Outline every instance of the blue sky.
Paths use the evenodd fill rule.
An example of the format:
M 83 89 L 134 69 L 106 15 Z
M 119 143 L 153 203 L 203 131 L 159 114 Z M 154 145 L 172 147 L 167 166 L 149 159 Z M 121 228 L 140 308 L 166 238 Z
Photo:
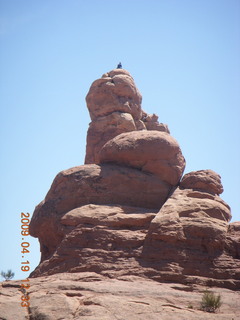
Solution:
M 240 160 L 240 0 L 120 0 L 44 0 L 34 1 L 0 0 L 0 86 L 1 124 L 0 128 L 1 150 L 1 193 L 0 220 L 2 228 L 0 236 L 1 256 L 0 271 L 10 269 L 14 270 L 16 279 L 23 279 L 29 274 L 20 270 L 22 260 L 21 255 L 20 212 L 33 212 L 35 207 L 45 196 L 54 178 L 59 171 L 84 163 L 87 127 L 90 120 L 85 101 L 85 97 L 92 82 L 106 72 L 114 69 L 119 61 L 133 76 L 136 84 L 143 96 L 143 110 L 158 114 L 160 122 L 167 123 L 172 135 L 178 140 L 187 163 L 186 172 L 203 169 L 212 169 L 221 175 L 224 188 L 223 198 L 232 208 L 233 221 L 240 220 L 239 200 Z M 28 258 L 32 271 L 37 265 L 40 259 L 38 240 L 29 237 L 30 253 Z

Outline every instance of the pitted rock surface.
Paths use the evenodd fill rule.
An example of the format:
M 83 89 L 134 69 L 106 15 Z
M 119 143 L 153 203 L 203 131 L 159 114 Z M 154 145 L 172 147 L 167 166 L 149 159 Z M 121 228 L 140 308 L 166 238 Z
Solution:
M 158 122 L 158 116 L 154 114 L 150 115 L 141 109 L 141 105 L 142 97 L 136 86 L 132 77 L 129 72 L 123 69 L 115 69 L 105 74 L 101 78 L 93 82 L 87 95 L 86 100 L 92 122 L 90 123 L 87 135 L 87 140 L 85 164 L 93 163 L 98 164 L 99 162 L 99 154 L 104 144 L 121 133 L 139 130 L 155 130 L 170 133 L 167 125 Z
M 87 105 L 90 113 L 91 119 L 94 120 L 101 116 L 105 116 L 117 111 L 122 112 L 130 113 L 134 118 L 139 120 L 142 116 L 141 105 L 142 97 L 140 93 L 136 87 L 133 79 L 129 72 L 123 69 L 116 69 L 106 74 L 104 74 L 102 78 L 95 81 L 92 84 L 86 98 Z

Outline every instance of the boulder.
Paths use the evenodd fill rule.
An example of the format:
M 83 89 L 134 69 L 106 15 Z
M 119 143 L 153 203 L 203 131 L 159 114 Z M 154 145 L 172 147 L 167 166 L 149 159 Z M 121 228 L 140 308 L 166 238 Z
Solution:
M 186 189 L 195 189 L 219 195 L 223 192 L 223 187 L 221 183 L 221 176 L 212 170 L 198 170 L 200 171 L 195 171 L 185 174 L 180 184 L 180 187 Z
M 129 72 L 123 69 L 116 69 L 102 76 L 103 77 L 93 82 L 88 93 L 86 97 L 87 107 L 88 107 L 91 119 L 94 120 L 99 117 L 108 115 L 115 111 L 126 113 L 130 113 L 134 119 L 141 119 L 142 114 L 141 107 L 142 96 L 141 95 L 136 87 L 133 79 Z
M 185 167 L 185 160 L 181 152 L 181 150 L 176 140 L 168 134 L 164 132 L 154 131 L 133 131 L 135 132 L 123 133 L 114 138 L 106 143 L 102 148 L 99 155 L 100 163 L 115 163 L 121 165 L 137 168 L 145 172 L 151 173 L 169 184 L 173 186 L 177 185 L 181 177 Z

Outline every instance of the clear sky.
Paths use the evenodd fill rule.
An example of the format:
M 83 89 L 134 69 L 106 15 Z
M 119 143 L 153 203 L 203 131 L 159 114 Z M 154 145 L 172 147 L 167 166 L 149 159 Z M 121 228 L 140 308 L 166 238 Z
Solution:
M 157 113 L 160 122 L 167 123 L 172 135 L 178 140 L 187 163 L 186 172 L 203 169 L 211 169 L 219 173 L 225 190 L 221 197 L 232 207 L 233 221 L 240 220 L 239 200 L 240 158 L 240 0 L 51 0 L 0 0 L 0 37 L 1 41 L 0 64 L 0 89 L 1 121 L 0 130 L 1 146 L 0 221 L 1 225 L 0 242 L 0 271 L 10 269 L 16 273 L 15 279 L 27 278 L 28 273 L 20 270 L 22 262 L 20 212 L 33 213 L 35 206 L 43 200 L 54 178 L 59 171 L 84 163 L 87 127 L 90 120 L 85 102 L 85 97 L 92 82 L 106 72 L 115 68 L 119 61 L 133 76 L 136 84 L 143 96 L 143 109 L 149 113 Z M 28 259 L 32 270 L 38 265 L 40 256 L 38 241 L 32 237 Z

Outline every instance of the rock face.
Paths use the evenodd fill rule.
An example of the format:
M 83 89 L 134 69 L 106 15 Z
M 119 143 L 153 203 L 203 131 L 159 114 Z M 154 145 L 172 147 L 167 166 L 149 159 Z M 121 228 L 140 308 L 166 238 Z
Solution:
M 142 116 L 141 105 L 142 97 L 135 85 L 134 81 L 132 77 L 129 72 L 123 69 L 115 69 L 110 72 L 103 75 L 102 78 L 95 81 L 93 83 L 86 98 L 87 104 L 90 114 L 91 119 L 94 120 L 102 116 L 106 116 L 114 112 L 118 111 L 126 113 L 130 113 L 135 119 L 140 120 Z
M 72 209 L 78 208 L 87 204 L 99 204 L 103 205 L 108 204 L 114 205 L 115 204 L 131 206 L 135 206 L 152 209 L 156 211 L 165 201 L 171 189 L 168 184 L 153 176 L 132 168 L 125 167 L 121 167 L 114 165 L 83 165 L 85 166 L 76 167 L 62 172 L 57 175 L 44 201 L 37 206 L 31 221 L 30 228 L 31 235 L 39 238 L 42 255 L 41 261 L 49 258 L 54 252 L 69 231 L 69 228 L 64 228 L 60 222 L 61 217 Z
M 182 190 L 178 188 L 162 207 L 151 223 L 147 234 L 143 253 L 145 260 L 150 261 L 154 260 L 159 262 L 157 266 L 161 274 L 163 270 L 174 274 L 175 278 L 186 276 L 186 282 L 188 277 L 193 276 L 207 277 L 206 283 L 217 285 L 217 282 L 222 285 L 231 286 L 228 279 L 239 279 L 240 274 L 239 263 L 235 264 L 236 262 L 226 246 L 226 238 L 228 234 L 228 222 L 231 217 L 228 205 L 216 195 L 214 195 L 189 189 Z
M 64 273 L 93 272 L 102 277 L 117 278 L 131 275 L 160 282 L 169 281 L 190 285 L 197 284 L 225 287 L 232 289 L 240 288 L 240 228 L 239 223 L 228 224 L 231 218 L 230 208 L 219 196 L 223 190 L 220 176 L 212 170 L 202 170 L 188 173 L 181 179 L 185 166 L 185 161 L 178 143 L 170 134 L 167 126 L 159 123 L 157 115 L 148 115 L 141 108 L 141 96 L 137 89 L 131 76 L 126 70 L 116 69 L 104 75 L 92 84 L 86 99 L 92 121 L 88 130 L 86 160 L 86 164 L 63 171 L 58 174 L 44 200 L 36 207 L 30 225 L 30 234 L 39 239 L 42 255 L 40 264 L 30 276 L 35 277 Z
M 87 95 L 86 100 L 92 122 L 90 123 L 87 136 L 87 142 L 85 163 L 88 164 L 94 163 L 99 164 L 99 153 L 103 145 L 108 141 L 120 134 L 126 132 L 130 132 L 138 130 L 154 130 L 166 132 L 169 132 L 167 125 L 159 123 L 156 115 L 149 115 L 141 109 L 142 96 L 135 85 L 134 81 L 129 72 L 123 69 L 115 69 L 105 74 L 101 78 L 93 82 Z

